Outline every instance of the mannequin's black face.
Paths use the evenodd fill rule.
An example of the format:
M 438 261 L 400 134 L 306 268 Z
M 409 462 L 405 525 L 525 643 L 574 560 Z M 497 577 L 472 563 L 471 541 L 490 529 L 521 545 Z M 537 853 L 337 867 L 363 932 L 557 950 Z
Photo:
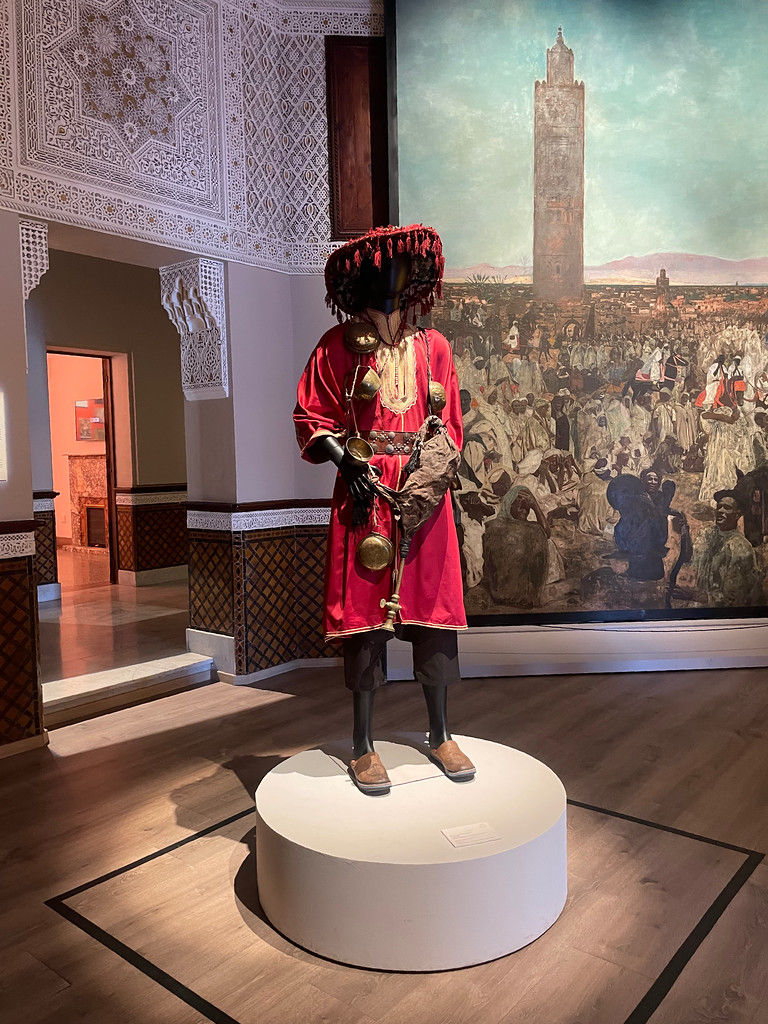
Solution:
M 382 258 L 381 267 L 377 269 L 372 262 L 367 262 L 361 276 L 366 308 L 371 308 L 388 315 L 399 308 L 402 294 L 407 284 L 410 270 L 410 256 L 405 253 Z

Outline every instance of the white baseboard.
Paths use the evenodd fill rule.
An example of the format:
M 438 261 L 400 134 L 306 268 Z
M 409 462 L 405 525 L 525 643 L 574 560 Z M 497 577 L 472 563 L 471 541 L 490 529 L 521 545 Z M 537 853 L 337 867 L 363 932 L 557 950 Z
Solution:
M 118 570 L 118 583 L 121 585 L 137 587 L 148 586 L 164 583 L 181 581 L 188 579 L 188 565 L 181 565 L 141 571 Z
M 621 672 L 643 672 L 768 666 L 768 621 L 764 619 L 737 619 L 731 620 L 689 620 L 670 622 L 583 624 L 507 627 L 474 627 L 459 634 L 459 650 L 462 675 L 466 677 L 482 677 Z M 410 645 L 394 638 L 388 645 L 388 675 L 391 680 L 413 678 Z
M 341 665 L 344 661 L 340 658 L 295 659 L 288 662 L 249 674 L 236 674 L 234 636 L 188 628 L 186 632 L 187 650 L 212 658 L 219 681 L 235 685 L 248 685 L 296 669 L 307 668 L 325 665 Z
M 38 604 L 54 602 L 61 600 L 61 583 L 50 583 L 48 584 L 38 584 L 37 591 Z
M 186 635 L 187 650 L 213 659 L 215 670 L 231 674 L 235 674 L 235 661 L 234 636 L 221 634 L 190 628 L 186 628 Z
M 684 620 L 672 622 L 574 624 L 509 627 L 473 627 L 458 634 L 461 673 L 465 678 L 621 672 L 646 672 L 726 668 L 768 667 L 768 619 L 736 619 L 732 620 Z M 221 681 L 247 685 L 293 669 L 342 664 L 342 658 L 300 659 L 251 674 L 236 675 L 233 637 L 193 630 L 187 630 L 188 649 L 213 658 Z M 393 638 L 387 645 L 388 679 L 397 680 L 413 678 L 411 645 Z
M 0 759 L 18 754 L 34 749 L 47 746 L 49 742 L 48 731 L 44 729 L 41 734 L 21 740 L 1 745 L 0 746 Z
M 241 675 L 219 670 L 218 675 L 219 681 L 235 685 L 249 685 L 286 673 L 295 669 L 304 669 L 341 666 L 343 662 L 343 658 L 323 658 L 295 659 L 289 662 L 245 675 Z

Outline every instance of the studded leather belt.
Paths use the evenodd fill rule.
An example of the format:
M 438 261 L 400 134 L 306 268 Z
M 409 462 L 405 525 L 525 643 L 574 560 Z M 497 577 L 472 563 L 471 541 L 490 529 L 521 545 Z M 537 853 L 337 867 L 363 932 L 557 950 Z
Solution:
M 418 435 L 414 432 L 390 431 L 373 431 L 362 431 L 362 436 L 370 443 L 376 453 L 394 455 L 410 455 Z

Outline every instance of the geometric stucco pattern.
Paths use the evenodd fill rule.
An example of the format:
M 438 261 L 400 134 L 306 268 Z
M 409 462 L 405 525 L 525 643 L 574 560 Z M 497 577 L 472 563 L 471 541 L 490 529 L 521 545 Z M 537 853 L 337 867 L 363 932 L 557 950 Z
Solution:
M 243 15 L 243 66 L 246 126 L 246 165 L 253 174 L 253 184 L 247 195 L 249 234 L 260 241 L 270 259 L 284 258 L 310 264 L 319 263 L 330 237 L 329 188 L 327 172 L 327 119 L 325 101 L 325 83 L 311 69 L 324 66 L 324 42 L 321 36 L 278 34 L 260 18 Z M 260 109 L 265 102 L 276 114 L 268 122 L 260 118 Z M 281 161 L 273 159 L 276 148 L 281 153 Z M 261 168 L 257 188 L 255 170 Z M 289 73 L 289 68 L 298 69 L 298 73 Z
M 61 74 L 62 67 L 71 73 L 73 107 L 66 111 L 61 99 L 50 97 L 50 105 L 54 114 L 77 113 L 81 122 L 79 146 L 86 157 L 115 162 L 126 156 L 135 159 L 138 153 L 165 146 L 169 152 L 179 153 L 185 112 L 195 109 L 205 83 L 186 84 L 183 63 L 189 64 L 193 77 L 201 62 L 182 57 L 185 40 L 193 41 L 194 17 L 184 17 L 184 32 L 180 41 L 154 21 L 149 24 L 140 8 L 130 0 L 123 0 L 105 9 L 82 1 L 76 11 L 76 25 L 48 48 L 49 64 Z M 59 141 L 74 129 L 70 122 L 63 121 L 54 129 L 53 140 Z M 199 177 L 199 165 L 189 167 L 191 178 Z M 190 148 L 190 157 L 195 158 L 194 150 Z
M 381 0 L 39 0 L 0 0 L 0 207 L 182 248 L 186 251 L 292 272 L 316 272 L 333 246 L 330 237 L 324 35 L 379 35 L 383 32 Z
M 114 0 L 110 3 L 83 0 L 21 0 L 20 85 L 27 112 L 19 127 L 20 161 L 25 167 L 71 174 L 76 181 L 107 180 L 129 195 L 158 195 L 189 210 L 221 215 L 224 207 L 220 141 L 217 129 L 219 48 L 218 11 L 215 0 L 176 0 L 172 3 L 149 0 Z
M 19 224 L 23 295 L 26 300 L 45 274 L 49 268 L 48 235 L 48 223 L 21 218 Z
M 207 259 L 197 259 L 160 267 L 160 290 L 162 303 L 181 338 L 181 383 L 186 400 L 196 400 L 226 397 L 229 393 L 226 312 L 223 263 Z

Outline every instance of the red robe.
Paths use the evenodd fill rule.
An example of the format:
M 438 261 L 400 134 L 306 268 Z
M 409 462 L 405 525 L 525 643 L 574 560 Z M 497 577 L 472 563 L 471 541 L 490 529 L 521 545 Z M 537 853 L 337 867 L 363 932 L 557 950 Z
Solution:
M 351 525 L 352 503 L 343 479 L 337 474 L 333 497 L 326 556 L 324 624 L 326 639 L 339 639 L 346 635 L 382 627 L 387 613 L 379 604 L 392 596 L 393 566 L 377 572 L 364 569 L 354 555 L 359 541 L 374 529 L 395 541 L 390 507 L 378 498 L 370 522 L 362 527 Z M 466 628 L 460 559 L 450 491 L 427 522 L 417 531 L 406 559 L 400 595 L 401 610 L 395 621 L 451 629 Z M 299 383 L 294 421 L 303 458 L 314 461 L 308 449 L 323 434 L 332 434 L 342 440 L 355 429 L 345 394 L 345 384 L 357 365 L 377 367 L 377 354 L 359 355 L 345 348 L 343 324 L 328 331 L 313 351 Z M 462 421 L 458 382 L 448 341 L 436 330 L 417 333 L 410 341 L 415 358 L 416 402 L 400 414 L 382 405 L 381 391 L 373 400 L 353 402 L 358 430 L 417 432 L 427 415 L 427 370 L 425 334 L 429 341 L 431 376 L 446 388 L 447 404 L 440 415 L 457 447 L 462 448 Z M 400 477 L 409 455 L 376 454 L 370 462 L 381 471 L 381 481 L 393 488 L 401 487 Z

